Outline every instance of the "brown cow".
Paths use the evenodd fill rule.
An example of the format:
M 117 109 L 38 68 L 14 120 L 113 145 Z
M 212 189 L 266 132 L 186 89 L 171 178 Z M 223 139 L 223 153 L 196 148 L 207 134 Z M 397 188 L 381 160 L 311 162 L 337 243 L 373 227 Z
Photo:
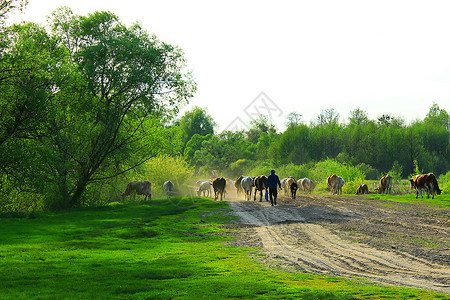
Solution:
M 222 200 L 225 191 L 226 185 L 226 180 L 222 177 L 218 178 L 215 178 L 212 182 L 213 189 L 215 194 L 215 199 L 216 201 L 220 193 L 220 200 Z
M 339 188 L 340 182 L 339 177 L 335 174 L 331 175 L 327 178 L 327 184 L 330 190 L 330 193 L 333 194 L 339 194 Z
M 417 181 L 420 176 L 423 176 L 421 175 L 416 175 L 413 179 L 409 179 L 412 190 L 413 188 L 416 192 L 416 200 L 418 197 L 419 191 L 421 195 L 422 197 L 422 190 L 424 189 L 424 185 L 423 188 L 419 188 Z
M 378 191 L 379 194 L 391 194 L 392 188 L 392 177 L 388 174 L 386 175 L 385 175 L 380 179 Z
M 258 190 L 260 193 L 260 202 L 262 202 L 262 194 L 264 189 L 267 192 L 268 185 L 267 187 L 268 178 L 264 175 L 260 175 L 256 177 L 255 177 L 253 182 L 254 188 L 255 186 L 254 197 L 254 202 L 256 199 L 256 194 Z
M 297 181 L 298 189 L 298 190 L 302 191 L 306 193 L 310 193 L 314 190 L 315 186 L 315 182 L 314 181 L 309 179 L 310 178 L 302 178 Z
M 432 199 L 434 199 L 434 195 L 440 195 L 442 191 L 439 187 L 435 175 L 432 173 L 428 173 L 427 179 L 426 181 L 426 185 L 429 192 L 432 196 Z M 428 193 L 427 194 L 428 196 Z
M 369 193 L 368 188 L 369 187 L 365 184 L 361 184 L 357 189 L 356 193 L 354 194 L 358 195 L 363 194 L 367 194 Z
M 148 197 L 150 201 L 151 199 L 151 183 L 148 181 L 133 181 L 129 183 L 128 184 L 125 191 L 122 195 L 123 200 L 125 196 L 129 196 L 130 195 L 134 192 L 136 192 L 133 197 L 134 198 L 136 194 L 141 195 L 145 195 L 144 202 L 147 198 Z
M 243 177 L 242 175 L 238 177 L 234 183 L 234 185 L 236 189 L 237 196 L 239 196 L 239 194 L 244 192 L 242 186 L 241 187 L 241 182 L 244 177 L 244 175 Z
M 290 182 L 290 188 L 289 186 L 290 190 L 292 199 L 295 199 L 296 198 L 296 194 L 298 187 L 298 185 L 296 181 L 294 180 Z
M 415 188 L 416 190 L 416 200 L 418 197 L 419 192 L 422 198 L 423 198 L 422 192 L 424 189 L 427 193 L 427 199 L 431 193 L 433 200 L 435 194 L 440 195 L 442 191 L 439 187 L 435 176 L 432 172 L 427 174 L 419 175 L 414 178 L 415 179 L 410 179 L 411 186 Z

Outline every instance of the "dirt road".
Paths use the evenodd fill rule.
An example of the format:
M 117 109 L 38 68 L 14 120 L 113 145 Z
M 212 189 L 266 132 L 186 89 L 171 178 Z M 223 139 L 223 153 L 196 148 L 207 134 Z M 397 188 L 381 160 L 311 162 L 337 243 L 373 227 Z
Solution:
M 271 206 L 269 202 L 249 201 L 234 199 L 227 199 L 234 214 L 239 216 L 236 245 L 241 246 L 262 247 L 270 259 L 265 263 L 296 271 L 353 278 L 357 277 L 384 284 L 429 289 L 450 294 L 450 210 L 413 205 L 403 204 L 371 199 L 367 196 L 315 196 L 299 195 L 296 200 L 280 197 L 277 206 Z

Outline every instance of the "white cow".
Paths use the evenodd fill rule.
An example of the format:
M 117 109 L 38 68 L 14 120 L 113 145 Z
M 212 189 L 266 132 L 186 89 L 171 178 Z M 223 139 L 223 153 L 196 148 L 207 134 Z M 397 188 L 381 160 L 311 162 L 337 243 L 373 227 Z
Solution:
M 284 191 L 285 196 L 288 196 L 290 193 L 290 187 L 293 181 L 294 183 L 295 181 L 294 177 L 286 177 L 288 178 L 284 178 L 280 181 L 282 188 Z
M 304 178 L 297 180 L 298 190 L 301 194 L 302 193 L 304 192 L 303 183 Z
M 241 181 L 241 186 L 244 192 L 246 201 L 247 200 L 250 200 L 252 192 L 253 182 L 253 178 L 249 177 L 250 176 L 245 176 Z
M 203 191 L 203 195 L 204 197 L 206 192 L 207 193 L 209 198 L 211 195 L 211 191 L 212 183 L 208 181 L 206 181 L 201 183 L 197 192 L 199 197 Z
M 342 194 L 342 188 L 345 183 L 344 179 L 342 177 L 338 176 L 338 178 L 339 182 L 338 180 L 337 192 L 338 194 Z
M 311 180 L 308 178 L 303 178 L 298 180 L 299 189 L 306 193 L 311 193 L 312 191 L 315 187 L 315 183 Z
M 281 188 L 282 189 L 284 190 L 284 194 L 287 195 L 287 189 L 286 182 L 288 178 L 284 178 L 280 180 Z
M 170 199 L 171 192 L 172 194 L 174 190 L 174 183 L 170 181 L 165 181 L 163 185 L 163 188 L 167 195 L 167 198 Z
M 135 197 L 135 194 L 141 195 L 145 195 L 144 202 L 148 197 L 150 201 L 151 199 L 151 183 L 148 181 L 131 181 L 133 182 L 129 182 L 124 193 L 122 194 L 122 198 L 123 200 L 125 196 L 130 196 L 134 191 L 133 198 Z

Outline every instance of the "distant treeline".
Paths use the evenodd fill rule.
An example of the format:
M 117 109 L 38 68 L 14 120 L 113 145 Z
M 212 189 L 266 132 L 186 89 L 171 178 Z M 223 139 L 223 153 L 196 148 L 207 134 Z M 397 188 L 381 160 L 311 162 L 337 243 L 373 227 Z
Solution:
M 194 134 L 185 145 L 183 152 L 184 158 L 201 173 L 210 170 L 217 170 L 234 176 L 263 163 L 275 167 L 288 164 L 303 165 L 323 161 L 329 158 L 358 167 L 365 173 L 367 179 L 377 179 L 380 174 L 388 172 L 394 167 L 399 170 L 402 177 L 406 178 L 411 174 L 419 172 L 433 172 L 437 175 L 445 173 L 449 170 L 450 163 L 449 152 L 449 141 L 450 137 L 448 112 L 433 104 L 424 120 L 417 120 L 407 125 L 402 119 L 389 115 L 384 115 L 375 120 L 368 119 L 367 113 L 359 109 L 352 111 L 346 124 L 338 123 L 339 115 L 332 109 L 325 110 L 317 117 L 317 121 L 308 125 L 298 122 L 298 118 L 290 114 L 288 127 L 283 133 L 277 133 L 274 126 L 263 116 L 252 122 L 252 126 L 248 131 L 201 134 Z M 194 108 L 195 113 L 187 114 L 190 119 L 194 115 L 207 115 L 200 118 L 205 122 L 213 122 L 204 109 Z M 183 124 L 189 123 L 184 120 Z

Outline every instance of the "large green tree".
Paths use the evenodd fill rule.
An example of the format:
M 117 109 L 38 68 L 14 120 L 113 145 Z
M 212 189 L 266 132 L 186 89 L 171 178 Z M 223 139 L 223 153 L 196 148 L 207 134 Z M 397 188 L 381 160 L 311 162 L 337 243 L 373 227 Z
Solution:
M 8 16 L 11 11 L 17 10 L 21 10 L 27 5 L 28 1 L 26 0 L 4 0 L 0 1 L 0 25 L 2 25 L 4 21 Z
M 258 117 L 250 121 L 250 127 L 246 132 L 247 140 L 253 143 L 257 143 L 259 139 L 261 134 L 267 134 L 274 133 L 276 132 L 276 128 L 275 126 L 269 119 L 266 115 L 259 115 Z
M 65 49 L 58 46 L 56 40 L 49 35 L 43 28 L 32 23 L 2 28 L 0 35 L 0 173 L 0 196 L 9 201 L 14 198 L 13 191 L 18 198 L 23 191 L 37 193 L 45 186 L 46 180 L 41 176 L 41 170 L 44 163 L 40 158 L 41 153 L 36 141 L 41 141 L 48 137 L 49 133 L 47 121 L 53 118 L 49 108 L 59 90 L 58 86 L 64 82 L 70 66 Z
M 19 165 L 20 159 L 6 165 L 4 156 L 0 162 L 3 172 L 1 180 L 7 182 L 17 177 L 39 178 L 46 183 L 37 187 L 38 192 L 46 198 L 48 206 L 56 208 L 76 207 L 83 203 L 83 194 L 91 184 L 112 178 L 138 166 L 161 151 L 164 145 L 161 121 L 177 112 L 180 105 L 186 102 L 195 92 L 195 84 L 186 68 L 182 51 L 177 47 L 167 44 L 148 34 L 139 25 L 125 26 L 111 12 L 96 12 L 87 16 L 74 15 L 69 8 L 61 8 L 54 12 L 51 18 L 51 34 L 34 24 L 14 26 L 4 31 L 1 37 L 2 54 L 0 68 L 1 110 L 0 151 L 11 156 L 22 156 L 28 159 L 27 163 Z
M 58 203 L 71 207 L 80 205 L 81 196 L 89 184 L 113 177 L 139 165 L 158 153 L 160 146 L 157 134 L 151 129 L 163 115 L 175 113 L 180 105 L 193 95 L 196 87 L 186 70 L 182 51 L 178 48 L 163 42 L 145 32 L 140 26 L 134 25 L 128 28 L 122 24 L 116 16 L 109 12 L 96 12 L 87 16 L 75 16 L 68 8 L 62 8 L 53 13 L 52 24 L 53 33 L 59 40 L 60 44 L 70 51 L 70 57 L 76 68 L 70 84 L 65 85 L 57 100 L 59 105 L 55 110 L 56 119 L 52 125 L 54 133 L 49 141 L 50 145 L 56 145 L 55 149 L 58 159 L 52 171 L 57 174 L 58 191 L 61 199 Z
M 213 135 L 216 124 L 211 116 L 205 108 L 195 106 L 190 110 L 186 111 L 177 124 L 179 127 L 181 138 L 185 146 L 195 134 L 202 136 Z

